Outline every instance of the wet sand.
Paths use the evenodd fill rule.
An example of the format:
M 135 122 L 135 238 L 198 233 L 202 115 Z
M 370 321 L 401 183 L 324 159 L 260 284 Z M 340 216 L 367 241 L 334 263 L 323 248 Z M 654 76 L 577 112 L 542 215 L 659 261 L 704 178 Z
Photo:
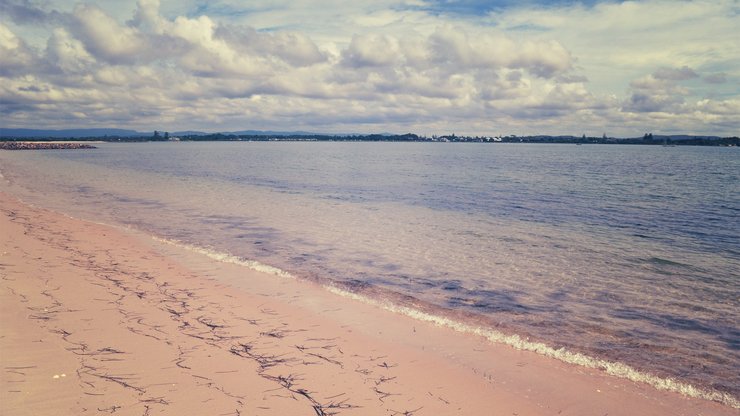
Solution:
M 462 334 L 332 294 L 314 283 L 267 275 L 233 264 L 226 264 L 158 242 L 140 234 L 80 220 L 24 204 L 0 192 L 0 414 L 19 415 L 60 415 L 109 414 L 127 415 L 557 415 L 737 415 L 739 411 L 717 403 L 685 397 L 537 355 L 494 344 L 474 335 Z

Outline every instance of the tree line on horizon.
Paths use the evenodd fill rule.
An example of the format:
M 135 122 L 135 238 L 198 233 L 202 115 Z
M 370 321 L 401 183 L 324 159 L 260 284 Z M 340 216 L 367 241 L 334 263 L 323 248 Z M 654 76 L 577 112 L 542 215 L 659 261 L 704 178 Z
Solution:
M 55 138 L 45 137 L 22 137 L 0 136 L 0 141 L 53 141 L 64 140 L 85 142 L 90 141 L 117 142 L 214 141 L 313 141 L 336 142 L 466 142 L 489 143 L 549 143 L 572 144 L 623 144 L 717 146 L 740 146 L 740 140 L 737 136 L 727 137 L 705 136 L 676 136 L 654 135 L 648 132 L 641 137 L 627 138 L 619 138 L 609 137 L 605 134 L 600 137 L 582 135 L 578 136 L 562 135 L 558 136 L 544 135 L 518 136 L 514 135 L 496 137 L 490 136 L 467 136 L 454 134 L 428 137 L 410 133 L 397 135 L 391 134 L 363 134 L 341 135 L 315 134 L 287 134 L 283 135 L 265 134 L 237 134 L 221 133 L 180 135 L 176 137 L 167 132 L 154 131 L 151 136 L 108 136 Z M 673 137 L 682 137 L 674 141 Z

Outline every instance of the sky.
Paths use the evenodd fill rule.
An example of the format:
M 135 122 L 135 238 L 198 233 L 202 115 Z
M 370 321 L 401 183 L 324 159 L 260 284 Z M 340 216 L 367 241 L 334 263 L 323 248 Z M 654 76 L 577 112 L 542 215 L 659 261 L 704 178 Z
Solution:
M 0 128 L 119 128 L 168 131 L 300 130 L 321 133 L 397 133 L 479 135 L 563 134 L 620 137 L 654 134 L 740 135 L 740 0 L 645 0 L 641 1 L 509 0 L 293 0 L 144 0 L 134 1 L 0 0 Z

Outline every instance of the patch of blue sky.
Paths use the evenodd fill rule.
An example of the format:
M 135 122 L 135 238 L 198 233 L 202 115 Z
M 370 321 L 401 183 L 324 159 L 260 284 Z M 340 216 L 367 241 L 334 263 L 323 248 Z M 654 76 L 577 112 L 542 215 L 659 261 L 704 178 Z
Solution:
M 505 27 L 507 31 L 512 31 L 533 32 L 543 32 L 550 31 L 553 29 L 548 27 L 532 24 L 522 24 L 518 25 Z
M 281 25 L 262 27 L 255 27 L 255 31 L 263 33 L 275 33 L 289 31 L 297 32 L 304 27 L 298 24 L 287 24 L 285 25 Z
M 237 18 L 258 12 L 263 12 L 275 8 L 259 7 L 250 7 L 248 4 L 237 6 L 220 2 L 206 1 L 199 1 L 186 13 L 187 17 L 192 18 L 204 15 L 219 18 Z
M 451 14 L 474 15 L 480 16 L 492 12 L 500 12 L 509 9 L 513 9 L 535 7 L 558 7 L 574 5 L 582 5 L 590 7 L 600 3 L 616 3 L 621 1 L 611 0 L 509 0 L 429 0 L 426 6 L 416 7 L 434 14 Z

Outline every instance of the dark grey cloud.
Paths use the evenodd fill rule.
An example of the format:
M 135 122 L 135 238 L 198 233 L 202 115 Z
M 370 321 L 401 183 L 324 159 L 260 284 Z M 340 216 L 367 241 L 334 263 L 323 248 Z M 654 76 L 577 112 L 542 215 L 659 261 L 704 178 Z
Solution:
M 684 66 L 680 68 L 668 68 L 664 67 L 660 68 L 653 73 L 654 78 L 664 80 L 681 81 L 696 78 L 699 76 L 695 71 L 687 66 Z
M 44 92 L 48 91 L 48 87 L 43 87 L 32 85 L 33 86 L 19 87 L 18 89 L 19 91 L 30 92 Z
M 727 74 L 725 73 L 714 73 L 716 74 L 711 74 L 706 76 L 703 78 L 704 82 L 711 84 L 723 84 L 727 82 Z
M 41 6 L 36 3 L 29 0 L 0 0 L 0 15 L 4 15 L 8 17 L 17 24 L 36 24 L 63 23 L 68 21 L 68 15 L 55 10 L 49 11 L 44 10 Z
M 671 112 L 678 113 L 682 112 L 681 107 L 685 101 L 683 96 L 671 94 L 666 94 L 650 93 L 642 91 L 637 91 L 632 94 L 623 109 L 630 112 L 644 113 L 665 112 Z

